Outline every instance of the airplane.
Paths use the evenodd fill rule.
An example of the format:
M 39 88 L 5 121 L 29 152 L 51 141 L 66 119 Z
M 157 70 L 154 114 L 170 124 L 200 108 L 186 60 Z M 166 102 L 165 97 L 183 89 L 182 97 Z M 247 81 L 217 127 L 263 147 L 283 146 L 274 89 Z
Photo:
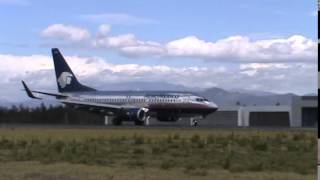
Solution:
M 141 91 L 137 90 L 125 91 L 99 91 L 93 88 L 84 85 L 79 82 L 57 47 L 51 49 L 53 59 L 57 84 L 59 93 L 54 93 L 30 90 L 24 81 L 22 81 L 24 89 L 30 98 L 41 100 L 42 99 L 34 94 L 38 94 L 56 97 L 57 101 L 75 109 L 86 110 L 102 114 L 107 118 L 111 117 L 113 125 L 121 125 L 123 121 L 133 121 L 135 125 L 141 126 L 149 124 L 149 119 L 154 116 L 158 121 L 173 122 L 180 120 L 183 118 L 189 118 L 191 123 L 194 125 L 198 124 L 197 119 L 202 119 L 213 112 L 217 111 L 218 107 L 214 102 L 211 102 L 205 98 L 191 92 L 171 91 Z

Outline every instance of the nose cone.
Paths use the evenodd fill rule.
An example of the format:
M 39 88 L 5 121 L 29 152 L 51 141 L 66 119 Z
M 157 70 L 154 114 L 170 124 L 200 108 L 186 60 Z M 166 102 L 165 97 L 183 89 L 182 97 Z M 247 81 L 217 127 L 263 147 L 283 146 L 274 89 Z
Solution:
M 209 108 L 211 113 L 217 111 L 218 109 L 218 108 L 217 104 L 213 103 L 214 102 L 209 102 L 208 107 Z

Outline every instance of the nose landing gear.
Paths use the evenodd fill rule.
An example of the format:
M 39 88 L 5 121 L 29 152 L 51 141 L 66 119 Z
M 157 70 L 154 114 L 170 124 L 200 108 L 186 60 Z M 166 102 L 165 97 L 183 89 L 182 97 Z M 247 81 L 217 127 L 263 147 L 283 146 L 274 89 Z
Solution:
M 199 126 L 198 119 L 202 119 L 198 117 L 192 117 L 194 118 L 190 118 L 190 126 L 196 127 Z

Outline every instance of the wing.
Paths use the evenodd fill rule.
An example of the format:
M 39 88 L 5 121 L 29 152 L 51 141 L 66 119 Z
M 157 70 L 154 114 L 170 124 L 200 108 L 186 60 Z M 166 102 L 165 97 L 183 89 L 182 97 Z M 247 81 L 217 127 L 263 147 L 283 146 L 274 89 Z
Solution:
M 37 93 L 46 95 L 53 96 L 57 98 L 67 98 L 68 96 L 66 95 L 54 93 L 43 92 L 39 91 L 34 91 L 30 90 L 26 83 L 23 80 L 22 82 L 24 89 L 26 92 L 28 96 L 29 97 L 34 99 L 38 99 L 40 100 L 43 98 L 40 98 L 34 95 L 33 93 Z
M 72 100 L 59 100 L 59 102 L 70 106 L 77 109 L 84 109 L 96 112 L 102 113 L 106 113 L 112 115 L 120 112 L 126 109 L 136 108 L 132 106 L 123 106 L 108 104 L 103 104 L 91 102 L 87 102 Z
M 87 110 L 101 113 L 105 113 L 109 115 L 113 115 L 120 112 L 120 113 L 132 108 L 137 108 L 134 106 L 128 106 L 130 105 L 124 106 L 109 104 L 105 104 L 90 102 L 88 102 L 66 99 L 70 96 L 62 94 L 52 93 L 37 91 L 33 91 L 29 89 L 29 88 L 23 80 L 22 83 L 27 94 L 30 98 L 37 99 L 41 99 L 33 94 L 33 93 L 37 93 L 56 97 L 58 101 L 59 102 L 70 106 L 77 109 L 83 109 Z

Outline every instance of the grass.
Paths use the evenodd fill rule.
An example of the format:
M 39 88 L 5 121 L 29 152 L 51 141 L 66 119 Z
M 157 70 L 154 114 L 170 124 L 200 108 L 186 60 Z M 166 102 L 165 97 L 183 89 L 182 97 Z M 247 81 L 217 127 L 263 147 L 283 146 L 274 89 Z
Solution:
M 44 164 L 32 161 L 28 161 L 26 162 L 9 162 L 4 164 L 0 164 L 0 173 L 1 179 L 20 180 L 22 179 L 27 180 L 101 180 L 99 179 L 108 180 L 122 180 L 126 179 L 135 180 L 157 180 L 161 179 L 170 180 L 184 179 L 217 180 L 235 180 L 233 179 L 242 180 L 270 180 L 274 179 L 279 180 L 299 180 L 316 179 L 314 175 L 302 175 L 294 173 L 270 172 L 251 172 L 231 173 L 225 170 L 197 170 L 186 174 L 184 170 L 175 168 L 173 169 L 165 170 L 154 168 L 138 168 L 134 169 L 125 167 L 118 167 L 100 166 L 80 164 L 60 163 Z
M 88 177 L 86 179 L 126 179 L 130 178 L 145 179 L 186 179 L 190 178 L 197 179 L 245 179 L 316 179 L 316 162 L 317 136 L 315 131 L 306 130 L 276 131 L 196 129 L 123 129 L 117 128 L 115 129 L 0 129 L 0 177 L 7 177 L 10 170 L 15 171 L 9 179 L 55 179 L 51 176 L 60 176 L 56 179 L 82 179 L 78 177 Z M 46 171 L 40 169 L 41 164 L 44 168 L 53 169 Z M 87 172 L 79 169 L 83 168 L 88 168 Z M 27 168 L 24 164 L 31 164 Z M 146 171 L 155 173 L 145 173 Z M 79 170 L 80 174 L 76 176 Z

